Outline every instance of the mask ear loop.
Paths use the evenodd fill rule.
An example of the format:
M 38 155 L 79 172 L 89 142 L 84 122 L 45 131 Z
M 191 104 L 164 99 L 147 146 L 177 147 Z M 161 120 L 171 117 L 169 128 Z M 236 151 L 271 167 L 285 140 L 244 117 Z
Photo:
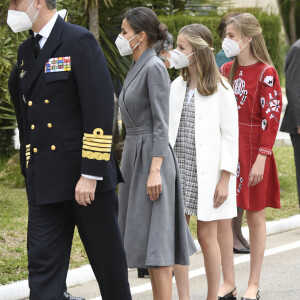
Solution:
M 252 41 L 249 42 L 240 49 L 240 53 L 248 44 Z M 245 37 L 241 40 L 240 40 L 238 44 L 244 39 L 245 39 Z
M 39 9 L 31 22 L 33 24 L 36 19 L 37 18 L 39 14 Z M 26 15 L 28 12 L 31 8 L 36 0 L 34 0 L 30 5 L 27 11 L 26 10 Z
M 138 46 L 140 49 L 140 43 L 142 42 L 138 42 L 132 49 L 132 51 Z M 127 41 L 129 42 L 134 39 L 137 35 L 137 34 L 129 40 Z
M 189 65 L 193 64 L 196 60 L 196 59 L 195 57 L 193 61 L 189 63 Z M 187 56 L 189 59 L 190 56 L 195 54 L 195 52 L 191 53 L 191 54 Z
M 30 5 L 26 12 L 27 15 L 28 12 L 31 8 L 35 1 L 35 0 L 30 4 Z

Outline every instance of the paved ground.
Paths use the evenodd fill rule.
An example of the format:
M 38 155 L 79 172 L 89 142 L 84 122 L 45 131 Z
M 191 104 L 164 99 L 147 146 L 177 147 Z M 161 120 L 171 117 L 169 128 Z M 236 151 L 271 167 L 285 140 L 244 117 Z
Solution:
M 298 299 L 300 292 L 299 278 L 300 270 L 300 229 L 299 229 L 267 237 L 267 249 L 264 262 L 261 284 L 261 299 L 272 300 Z M 197 275 L 190 279 L 191 300 L 205 299 L 206 287 L 206 280 L 203 265 L 203 259 L 202 252 L 193 256 L 191 260 L 190 277 Z M 246 288 L 247 284 L 249 269 L 249 255 L 235 255 L 235 262 L 236 280 L 238 291 L 238 297 L 241 297 L 243 292 Z M 149 279 L 138 279 L 136 270 L 129 272 L 130 283 L 133 294 L 133 300 L 152 300 Z M 72 294 L 84 296 L 88 299 L 98 300 L 99 294 L 97 283 L 93 281 L 81 286 L 77 286 L 69 289 Z M 175 284 L 173 284 L 173 299 L 178 299 Z

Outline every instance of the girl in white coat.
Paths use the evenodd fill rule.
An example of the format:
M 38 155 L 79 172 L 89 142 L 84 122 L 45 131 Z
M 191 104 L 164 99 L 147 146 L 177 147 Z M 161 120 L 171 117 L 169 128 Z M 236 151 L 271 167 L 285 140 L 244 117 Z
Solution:
M 207 278 L 208 287 L 207 300 L 218 300 L 220 276 L 221 256 L 218 241 L 218 226 L 222 231 L 221 242 L 232 243 L 232 233 L 230 223 L 223 220 L 236 217 L 236 173 L 238 157 L 238 113 L 235 98 L 231 87 L 221 76 L 216 65 L 212 45 L 212 35 L 208 28 L 200 24 L 194 24 L 183 27 L 180 31 L 177 40 L 177 49 L 172 52 L 171 59 L 176 69 L 181 69 L 181 75 L 171 84 L 170 99 L 170 111 L 169 134 L 170 144 L 174 149 L 178 160 L 185 207 L 186 218 L 188 223 L 191 215 L 197 215 L 197 236 L 203 252 Z M 233 256 L 231 252 L 231 257 L 226 258 L 227 263 L 223 264 L 223 272 L 233 268 Z

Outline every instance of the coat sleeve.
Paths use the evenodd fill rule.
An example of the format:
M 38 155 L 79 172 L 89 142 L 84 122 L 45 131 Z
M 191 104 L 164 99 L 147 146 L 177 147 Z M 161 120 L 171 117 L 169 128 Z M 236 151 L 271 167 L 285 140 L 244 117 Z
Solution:
M 81 166 L 81 174 L 102 177 L 106 177 L 108 173 L 108 164 L 110 160 L 112 148 L 112 133 L 114 102 L 113 88 L 107 64 L 101 49 L 94 37 L 90 32 L 86 31 L 80 38 L 75 46 L 74 53 L 72 60 L 73 72 L 75 79 L 80 102 L 83 124 L 83 140 Z
M 220 118 L 221 144 L 221 160 L 220 169 L 227 171 L 235 175 L 236 173 L 238 161 L 238 138 L 239 140 L 238 131 L 238 112 L 237 108 L 236 101 L 233 91 L 229 84 L 223 80 L 224 83 L 227 89 L 220 84 L 219 87 L 219 110 Z
M 169 77 L 168 73 L 166 69 L 163 65 L 159 63 L 155 63 L 148 69 L 147 83 L 152 113 L 154 130 L 153 150 L 152 157 L 166 157 L 168 152 L 169 142 L 168 134 L 169 122 L 169 92 L 170 90 Z
M 291 48 L 291 49 L 286 62 L 285 72 L 286 78 L 286 92 L 288 103 L 290 107 L 290 110 L 292 118 L 291 122 L 293 127 L 300 127 L 300 48 L 295 46 Z
M 259 147 L 258 153 L 269 156 L 272 155 L 272 149 L 275 142 L 276 136 L 278 131 L 278 127 L 280 122 L 280 118 L 282 107 L 282 97 L 280 84 L 278 76 L 276 70 L 272 67 L 268 67 L 265 71 L 262 78 L 262 83 L 259 96 L 260 103 L 259 103 L 261 118 L 261 131 Z
M 14 74 L 18 77 L 11 80 L 11 84 L 18 86 L 17 90 L 18 96 L 13 101 L 16 109 L 20 109 L 18 114 L 17 110 L 15 113 L 19 115 L 19 119 L 17 115 L 18 126 L 20 126 L 20 155 L 21 171 L 24 176 L 26 176 L 26 170 L 28 167 L 31 156 L 30 132 L 30 124 L 28 118 L 28 105 L 24 103 L 27 101 L 25 97 L 22 93 L 21 83 L 19 79 L 20 77 L 20 69 L 21 68 L 17 67 L 17 73 Z M 18 67 L 24 62 L 20 59 L 22 51 L 24 45 L 21 45 L 18 50 Z M 11 86 L 10 89 L 16 89 Z M 17 94 L 14 91 L 13 94 Z M 20 105 L 16 104 L 19 103 Z
M 20 160 L 21 172 L 24 177 L 26 173 L 26 166 L 25 149 L 26 149 L 24 137 L 24 132 L 23 121 L 21 103 L 19 88 L 18 74 L 19 70 L 18 68 L 18 64 L 16 63 L 13 67 L 8 81 L 9 93 L 14 106 L 17 123 L 18 128 L 19 132 L 19 136 L 20 148 L 19 152 Z

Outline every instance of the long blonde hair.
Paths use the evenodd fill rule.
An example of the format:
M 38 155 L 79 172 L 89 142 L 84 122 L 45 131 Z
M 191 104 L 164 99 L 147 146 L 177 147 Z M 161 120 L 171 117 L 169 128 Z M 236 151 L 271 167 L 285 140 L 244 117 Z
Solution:
M 218 68 L 216 64 L 212 46 L 213 42 L 213 38 L 211 33 L 209 29 L 205 26 L 201 24 L 192 24 L 184 27 L 180 29 L 179 34 L 182 34 L 189 42 L 192 46 L 193 50 L 198 73 L 199 77 L 197 85 L 197 89 L 200 94 L 206 96 L 211 95 L 217 91 L 218 87 L 218 81 L 224 85 L 220 74 Z M 187 67 L 181 70 L 181 75 L 185 81 L 189 82 L 190 78 L 190 74 Z
M 227 25 L 232 24 L 235 29 L 241 33 L 242 37 L 250 37 L 253 39 L 250 43 L 250 51 L 253 56 L 259 61 L 269 65 L 273 66 L 273 63 L 266 46 L 262 33 L 262 29 L 258 21 L 252 14 L 248 13 L 243 13 L 238 15 L 231 18 L 227 21 Z M 229 77 L 229 81 L 231 85 L 233 85 L 234 78 L 238 64 L 238 58 L 236 57 L 230 71 Z

